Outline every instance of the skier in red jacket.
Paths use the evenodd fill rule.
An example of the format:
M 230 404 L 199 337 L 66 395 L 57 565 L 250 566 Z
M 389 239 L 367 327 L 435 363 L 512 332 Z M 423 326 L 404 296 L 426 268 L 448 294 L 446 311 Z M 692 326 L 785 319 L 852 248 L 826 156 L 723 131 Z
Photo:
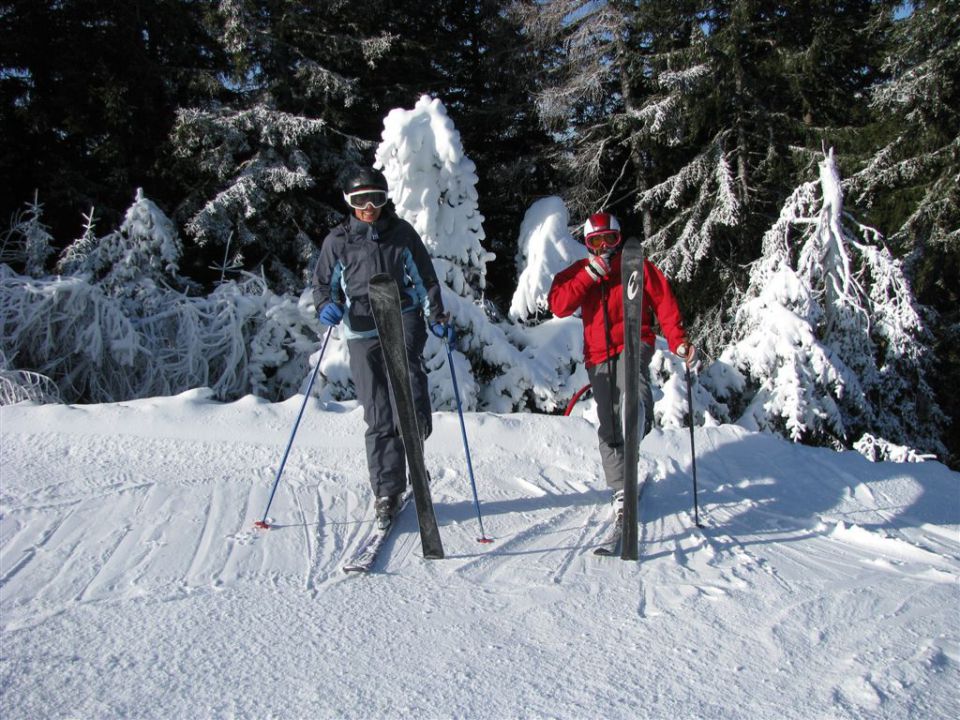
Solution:
M 590 254 L 589 258 L 580 260 L 556 275 L 548 297 L 550 310 L 557 317 L 567 317 L 580 309 L 584 332 L 584 361 L 597 405 L 599 446 L 606 482 L 613 492 L 613 511 L 616 516 L 622 513 L 624 474 L 624 445 L 621 416 L 621 396 L 624 385 L 624 364 L 620 357 L 624 347 L 624 322 L 621 277 L 621 235 L 619 221 L 609 213 L 599 212 L 590 216 L 584 226 L 583 240 Z M 641 430 L 641 439 L 653 424 L 653 404 L 649 367 L 654 351 L 655 336 L 652 327 L 654 312 L 671 350 L 691 365 L 696 351 L 687 339 L 677 302 L 663 273 L 649 261 L 645 261 L 643 307 L 641 335 L 641 376 L 640 389 L 645 421 Z

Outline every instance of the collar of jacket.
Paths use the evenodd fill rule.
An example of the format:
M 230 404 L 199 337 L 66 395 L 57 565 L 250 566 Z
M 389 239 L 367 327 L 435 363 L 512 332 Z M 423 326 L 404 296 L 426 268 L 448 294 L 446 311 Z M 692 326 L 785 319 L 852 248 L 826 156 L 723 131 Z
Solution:
M 348 231 L 351 236 L 361 236 L 368 237 L 371 230 L 376 230 L 379 236 L 390 226 L 392 217 L 385 207 L 379 218 L 373 223 L 364 222 L 358 219 L 355 215 L 351 215 L 348 220 Z

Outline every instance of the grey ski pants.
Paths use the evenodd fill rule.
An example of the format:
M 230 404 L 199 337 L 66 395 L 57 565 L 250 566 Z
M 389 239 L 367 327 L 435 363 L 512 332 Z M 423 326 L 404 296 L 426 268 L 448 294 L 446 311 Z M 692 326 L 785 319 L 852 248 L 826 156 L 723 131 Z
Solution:
M 389 383 L 379 338 L 363 338 L 348 340 L 351 373 L 359 401 L 363 408 L 366 426 L 365 441 L 370 485 L 375 496 L 380 497 L 403 492 L 407 484 L 405 455 L 396 419 L 392 395 L 389 391 Z M 412 392 L 421 436 L 425 439 L 432 431 L 432 417 L 427 377 L 422 357 L 426 339 L 425 323 L 421 312 L 407 312 L 402 316 Z
M 622 355 L 618 355 L 598 365 L 587 369 L 597 407 L 599 424 L 598 433 L 598 442 L 606 483 L 612 490 L 621 490 L 624 485 L 624 443 L 622 413 L 622 394 L 624 386 L 624 365 Z M 641 440 L 653 425 L 653 401 L 649 369 L 650 362 L 654 353 L 654 347 L 642 342 L 640 356 L 640 391 L 641 413 L 644 420 L 641 424 Z

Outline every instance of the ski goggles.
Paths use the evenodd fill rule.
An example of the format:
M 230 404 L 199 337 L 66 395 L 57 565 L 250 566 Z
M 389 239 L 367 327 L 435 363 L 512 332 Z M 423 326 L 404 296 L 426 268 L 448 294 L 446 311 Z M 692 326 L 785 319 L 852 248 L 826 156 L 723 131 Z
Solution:
M 594 233 L 586 237 L 584 241 L 587 248 L 591 250 L 598 250 L 606 248 L 613 248 L 618 246 L 621 241 L 621 233 L 612 231 L 610 232 L 602 232 Z
M 388 198 L 386 192 L 381 190 L 360 190 L 349 193 L 344 193 L 344 198 L 349 206 L 355 209 L 364 209 L 371 205 L 374 208 L 381 208 L 386 205 Z

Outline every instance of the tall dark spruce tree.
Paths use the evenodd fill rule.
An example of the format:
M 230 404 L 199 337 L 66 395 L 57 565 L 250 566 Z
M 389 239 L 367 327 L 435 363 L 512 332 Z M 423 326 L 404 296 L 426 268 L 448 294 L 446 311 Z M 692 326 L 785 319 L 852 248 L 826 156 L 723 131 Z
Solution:
M 178 194 L 177 182 L 168 176 L 167 141 L 178 106 L 218 95 L 219 51 L 206 35 L 203 18 L 212 3 L 187 0 L 106 0 L 10 0 L 0 5 L 0 218 L 5 222 L 37 193 L 44 208 L 44 219 L 57 239 L 76 237 L 81 229 L 83 215 L 93 207 L 100 226 L 115 228 L 139 188 L 169 207 Z
M 937 401 L 954 420 L 945 442 L 951 451 L 954 468 L 960 463 L 960 399 L 954 390 L 960 383 L 960 296 L 956 279 L 960 274 L 960 52 L 960 3 L 955 0 L 911 3 L 910 13 L 892 25 L 882 67 L 886 77 L 871 90 L 875 135 L 870 138 L 873 152 L 864 168 L 851 180 L 858 202 L 871 208 L 871 222 L 884 230 L 891 246 L 906 258 L 906 266 L 918 299 L 938 313 L 929 319 L 935 335 Z
M 646 33 L 638 29 L 639 16 L 649 10 L 656 15 L 653 5 L 607 2 L 588 4 L 568 0 L 546 3 L 522 0 L 517 6 L 525 24 L 527 34 L 540 59 L 538 84 L 532 88 L 538 90 L 538 109 L 545 126 L 563 140 L 549 159 L 565 172 L 565 196 L 575 213 L 585 214 L 600 206 L 622 206 L 624 197 L 644 188 L 651 166 L 648 150 L 639 140 L 643 121 L 634 116 L 651 86 L 646 66 L 648 58 L 658 44 L 675 42 L 674 33 L 661 24 L 654 30 L 652 21 Z
M 202 264 L 215 263 L 233 269 L 262 271 L 279 290 L 302 289 L 310 257 L 329 226 L 338 218 L 341 204 L 337 179 L 344 169 L 361 161 L 362 152 L 371 142 L 363 133 L 372 110 L 357 78 L 376 67 L 395 40 L 388 32 L 363 33 L 364 8 L 355 3 L 310 4 L 288 0 L 222 0 L 212 18 L 211 29 L 229 60 L 226 86 L 231 93 L 227 101 L 180 108 L 172 137 L 180 162 L 177 168 L 191 189 L 175 213 Z
M 879 224 L 888 227 L 888 239 L 904 252 L 912 253 L 920 293 L 931 289 L 957 299 L 955 283 L 947 283 L 935 267 L 960 257 L 960 102 L 960 4 L 955 0 L 915 2 L 909 14 L 892 25 L 882 61 L 883 79 L 872 88 L 871 96 L 875 135 L 871 137 L 874 150 L 869 163 L 852 180 L 860 202 L 869 203 Z

